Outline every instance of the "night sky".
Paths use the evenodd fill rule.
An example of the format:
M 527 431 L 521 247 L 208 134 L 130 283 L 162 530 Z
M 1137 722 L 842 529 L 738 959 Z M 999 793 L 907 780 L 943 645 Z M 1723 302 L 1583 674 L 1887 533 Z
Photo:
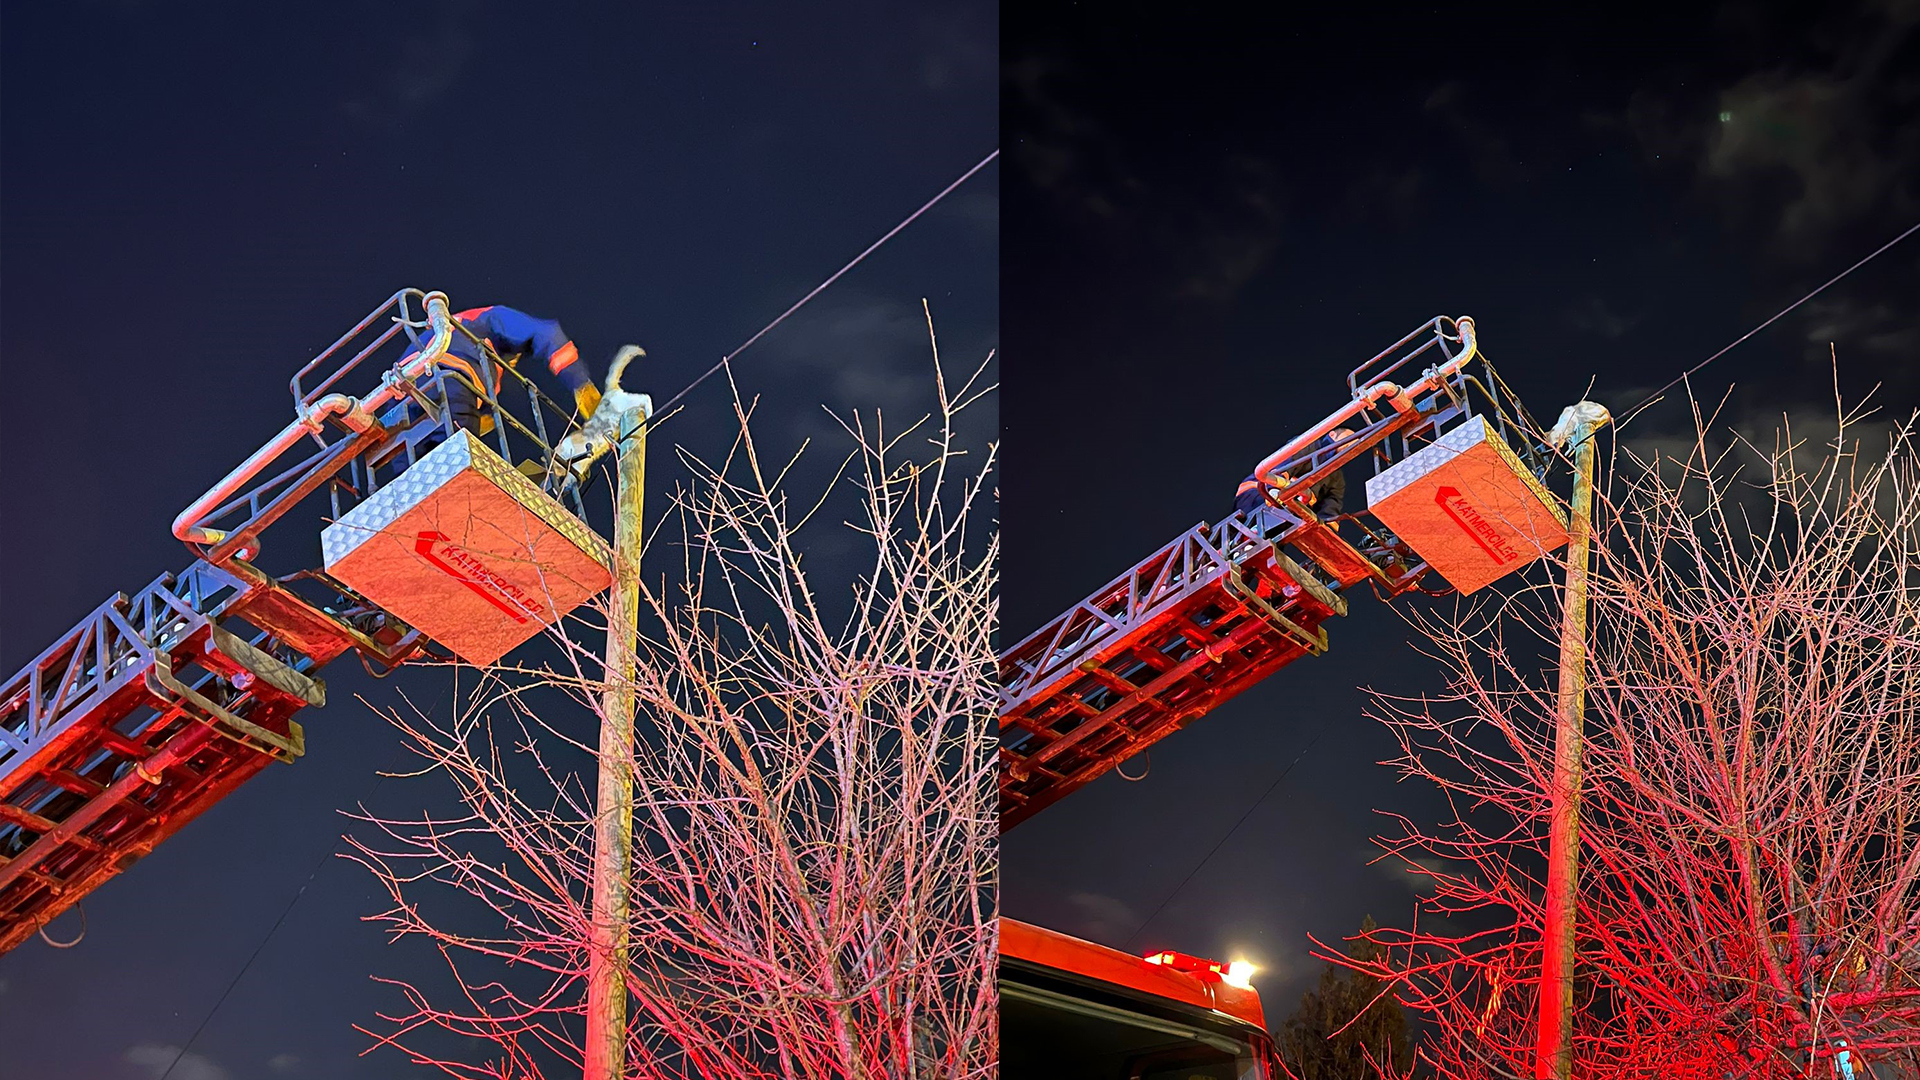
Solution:
M 1003 18 L 1005 447 L 1003 640 L 1010 644 L 1197 522 L 1220 518 L 1253 462 L 1344 402 L 1347 371 L 1435 314 L 1475 316 L 1484 349 L 1534 412 L 1548 422 L 1586 390 L 1613 407 L 1632 404 L 1920 219 L 1920 5 L 1606 5 L 1563 17 L 1547 6 L 1483 16 L 1469 6 L 1291 5 L 1237 10 L 1132 3 L 1010 5 Z M 1432 817 L 1431 791 L 1373 763 L 1395 752 L 1384 730 L 1363 717 L 1362 684 L 1401 694 L 1435 685 L 1436 667 L 1413 650 L 1396 612 L 1367 594 L 1351 594 L 1352 615 L 1329 623 L 1330 654 L 1301 661 L 1152 751 L 1146 780 L 1102 779 L 1006 835 L 1003 910 L 1135 952 L 1161 948 L 1256 961 L 1271 1023 L 1282 1022 L 1319 971 L 1305 937 L 1352 934 L 1364 914 L 1405 926 L 1413 894 L 1402 872 L 1366 864 L 1383 809 Z M 1879 382 L 1883 416 L 1906 417 L 1920 399 L 1920 237 L 1914 237 L 1700 373 L 1697 385 L 1714 400 L 1735 384 L 1725 423 L 1769 431 L 1783 410 L 1805 422 L 1832 415 L 1831 340 L 1849 401 Z M 1688 428 L 1684 406 L 1672 401 L 1635 420 L 1622 437 L 1645 441 Z M 1316 736 L 1300 763 L 1203 867 L 1200 861 Z M 1356 466 L 1347 509 L 1363 500 Z
M 838 4 L 804 13 L 787 5 L 546 5 L 495 3 L 172 4 L 103 1 L 6 7 L 0 26 L 0 430 L 0 666 L 12 673 L 118 589 L 130 594 L 191 560 L 168 532 L 174 515 L 291 418 L 288 376 L 401 286 L 446 290 L 457 308 L 502 303 L 561 320 L 598 376 L 616 346 L 636 340 L 651 354 L 626 380 L 663 401 L 997 146 L 997 18 L 992 4 Z M 65 952 L 32 940 L 0 960 L 0 1078 L 133 1080 L 158 1076 L 315 870 L 311 885 L 172 1076 L 178 1080 L 428 1076 L 351 1029 L 398 999 L 369 975 L 410 977 L 439 963 L 358 921 L 385 906 L 366 871 L 328 855 L 346 824 L 336 812 L 367 798 L 375 811 L 405 814 L 444 796 L 444 785 L 396 780 L 376 786 L 375 771 L 400 764 L 395 736 L 355 695 L 393 706 L 398 687 L 429 703 L 445 690 L 443 670 L 374 683 L 348 658 L 326 670 L 331 705 L 302 715 L 309 753 L 294 766 L 273 766 L 84 902 L 86 940 Z M 921 299 L 930 300 L 944 358 L 970 367 L 998 344 L 998 166 L 991 166 L 738 361 L 743 391 L 767 396 L 761 438 L 783 452 L 834 429 L 818 405 L 919 414 L 932 381 Z M 654 439 L 648 481 L 664 489 L 678 477 L 669 443 L 707 454 L 726 448 L 732 416 L 724 381 L 715 379 Z M 281 562 L 316 544 L 319 523 L 283 522 L 266 540 Z M 823 541 L 814 574 L 829 574 L 836 537 Z M 80 927 L 71 913 L 52 928 L 67 937 Z

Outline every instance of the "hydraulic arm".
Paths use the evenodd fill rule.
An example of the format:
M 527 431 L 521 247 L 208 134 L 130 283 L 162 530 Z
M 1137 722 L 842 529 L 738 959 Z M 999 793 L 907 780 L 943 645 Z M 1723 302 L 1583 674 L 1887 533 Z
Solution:
M 274 761 L 292 761 L 303 752 L 304 736 L 294 714 L 326 702 L 319 668 L 351 651 L 377 672 L 393 669 L 431 645 L 420 632 L 323 571 L 306 565 L 278 577 L 259 568 L 263 531 L 292 512 L 317 532 L 320 518 L 336 522 L 379 493 L 451 432 L 443 380 L 465 376 L 436 364 L 461 326 L 449 316 L 445 295 L 409 289 L 398 292 L 293 376 L 294 420 L 178 517 L 173 530 L 197 557 L 184 572 L 163 575 L 133 596 L 115 595 L 0 686 L 0 953 L 12 948 Z M 487 401 L 501 460 L 522 454 L 549 461 L 548 418 L 569 416 L 508 368 L 529 393 L 524 410 L 509 409 L 489 387 L 473 387 Z M 378 387 L 358 399 L 333 389 L 344 377 L 380 370 Z M 278 473 L 272 471 L 309 438 L 318 448 Z M 584 511 L 575 491 L 571 513 Z M 486 364 L 503 366 L 483 348 Z
M 1256 475 L 1283 473 L 1295 478 L 1271 513 L 1199 524 L 1000 654 L 1000 807 L 1003 832 L 1107 772 L 1288 664 L 1328 649 L 1327 619 L 1347 613 L 1346 591 L 1364 582 L 1388 599 L 1424 586 L 1435 568 L 1408 540 L 1416 534 L 1430 555 L 1465 544 L 1421 528 L 1431 520 L 1456 531 L 1454 518 L 1492 533 L 1477 538 L 1482 548 L 1516 555 L 1493 566 L 1502 575 L 1554 546 L 1551 507 L 1516 531 L 1516 505 L 1524 509 L 1548 463 L 1522 410 L 1495 377 L 1482 380 L 1472 319 L 1437 317 L 1348 374 L 1350 400 L 1259 463 Z M 1374 466 L 1369 509 L 1333 522 L 1319 521 L 1300 496 L 1325 477 L 1364 458 Z M 1410 505 L 1399 493 L 1430 490 L 1444 494 L 1396 514 L 1397 531 L 1375 513 Z M 1494 471 L 1457 481 L 1464 464 L 1495 459 Z M 1521 475 L 1512 483 L 1497 483 L 1508 459 Z M 1344 427 L 1354 433 L 1329 447 L 1322 438 Z M 1521 447 L 1504 458 L 1479 446 Z M 1533 481 L 1517 502 L 1508 491 Z

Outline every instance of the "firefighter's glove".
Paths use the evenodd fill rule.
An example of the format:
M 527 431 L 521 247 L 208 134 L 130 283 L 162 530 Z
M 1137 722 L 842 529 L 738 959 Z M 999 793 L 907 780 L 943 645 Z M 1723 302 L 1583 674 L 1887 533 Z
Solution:
M 581 385 L 574 390 L 574 396 L 579 418 L 583 421 L 593 415 L 601 400 L 601 391 L 589 381 Z

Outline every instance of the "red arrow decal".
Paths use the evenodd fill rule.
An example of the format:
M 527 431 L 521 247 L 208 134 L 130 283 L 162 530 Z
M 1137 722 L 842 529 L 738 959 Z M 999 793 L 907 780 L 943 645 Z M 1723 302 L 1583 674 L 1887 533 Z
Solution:
M 433 565 L 463 584 L 519 623 L 526 623 L 529 618 L 498 595 L 512 586 L 485 570 L 471 556 L 467 556 L 479 573 L 446 561 L 432 551 L 435 543 L 450 542 L 450 537 L 438 531 L 429 531 L 418 534 L 415 547 L 416 553 Z
M 1519 556 L 1501 538 L 1498 533 L 1464 498 L 1459 489 L 1449 486 L 1441 486 L 1435 492 L 1435 503 L 1451 518 L 1479 545 L 1498 566 Z M 1497 543 L 1504 551 L 1496 548 Z

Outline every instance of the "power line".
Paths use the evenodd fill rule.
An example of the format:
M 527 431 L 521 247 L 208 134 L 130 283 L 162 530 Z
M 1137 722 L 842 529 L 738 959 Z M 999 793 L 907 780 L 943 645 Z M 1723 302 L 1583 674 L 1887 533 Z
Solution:
M 1869 254 L 1699 363 L 1688 369 L 1679 376 L 1626 411 L 1625 418 L 1629 419 L 1641 409 L 1655 402 L 1668 390 L 1681 383 L 1719 357 L 1757 334 L 1776 321 L 1788 314 L 1920 229 L 1919 221 Z
M 315 864 L 306 879 L 287 904 L 274 924 L 263 937 L 205 1016 L 157 1080 L 166 1080 L 180 1063 L 271 940 L 281 928 L 324 866 L 340 853 L 347 838 L 343 835 L 333 843 Z M 387 779 L 399 769 L 408 748 L 403 739 L 396 752 L 396 760 L 390 768 L 377 773 L 375 782 L 358 804 L 363 807 L 374 798 Z M 441 695 L 428 710 L 430 716 L 447 697 L 447 689 L 443 689 Z
M 656 409 L 657 413 L 663 414 L 700 384 L 718 371 L 852 269 L 881 246 L 912 223 L 999 156 L 1000 150 L 996 149 L 954 181 L 777 317 Z
M 279 930 L 312 883 L 319 871 L 338 852 L 338 841 L 313 866 L 307 878 L 285 907 L 276 921 L 240 968 L 222 993 L 158 1080 L 167 1080 L 206 1028 L 270 941 Z M 377 783 L 368 798 L 379 789 Z M 380 775 L 380 781 L 384 782 L 386 774 Z
M 1298 763 L 1326 732 L 1329 718 L 1323 717 L 1322 724 L 1313 736 L 1259 797 L 1176 887 L 1139 925 L 1123 944 L 1123 949 L 1131 946 L 1134 941 L 1187 886 L 1252 815 L 1280 785 Z

